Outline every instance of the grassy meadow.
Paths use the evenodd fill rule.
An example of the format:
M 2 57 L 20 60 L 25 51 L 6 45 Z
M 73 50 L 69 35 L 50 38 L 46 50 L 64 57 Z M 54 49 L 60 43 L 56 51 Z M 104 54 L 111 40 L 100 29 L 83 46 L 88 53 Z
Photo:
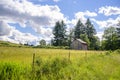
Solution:
M 120 52 L 119 50 L 115 51 L 91 51 L 73 50 L 55 49 L 44 49 L 36 48 L 10 47 L 0 47 L 0 80 L 120 80 Z M 33 61 L 33 53 L 35 53 L 35 60 L 33 64 Z
M 48 59 L 54 58 L 56 57 L 69 59 L 69 54 L 70 56 L 70 58 L 72 61 L 75 60 L 82 58 L 85 58 L 86 56 L 89 57 L 93 55 L 105 54 L 104 53 L 106 52 L 104 51 L 88 51 L 72 50 L 56 49 L 47 49 L 31 48 L 27 48 L 11 47 L 0 47 L 0 56 L 1 54 L 0 58 L 0 62 L 15 62 L 30 65 L 32 61 L 33 55 L 34 52 L 35 54 L 35 58 L 39 58 L 39 57 L 45 60 Z

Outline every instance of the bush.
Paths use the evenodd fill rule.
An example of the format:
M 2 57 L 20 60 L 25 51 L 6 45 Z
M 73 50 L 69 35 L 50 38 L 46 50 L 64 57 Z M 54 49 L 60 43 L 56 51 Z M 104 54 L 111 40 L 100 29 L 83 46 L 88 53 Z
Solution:
M 118 49 L 114 51 L 115 53 L 120 54 L 120 49 Z
M 113 52 L 111 50 L 109 51 L 108 51 L 104 54 L 109 55 L 113 53 Z
M 35 46 L 32 48 L 40 48 L 53 49 L 69 49 L 69 46 L 43 46 L 37 45 L 39 46 Z

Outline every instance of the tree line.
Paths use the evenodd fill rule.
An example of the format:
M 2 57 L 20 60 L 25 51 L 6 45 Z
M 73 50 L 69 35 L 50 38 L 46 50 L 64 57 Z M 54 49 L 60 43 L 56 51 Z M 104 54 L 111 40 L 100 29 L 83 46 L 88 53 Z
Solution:
M 104 32 L 102 43 L 102 49 L 109 50 L 111 50 L 120 49 L 120 20 L 117 25 L 115 26 L 117 27 L 112 27 L 112 26 L 105 29 Z
M 101 42 L 100 39 L 95 35 L 97 34 L 96 30 L 94 26 L 91 22 L 89 18 L 88 18 L 85 23 L 85 24 L 82 23 L 80 19 L 79 19 L 74 27 L 74 28 L 67 32 L 66 27 L 66 25 L 63 20 L 61 21 L 57 21 L 55 24 L 54 28 L 53 29 L 53 33 L 54 37 L 55 38 L 51 39 L 51 45 L 54 46 L 66 46 L 70 47 L 70 45 L 73 39 L 81 39 L 86 42 L 87 42 L 88 46 L 88 49 L 91 50 L 111 50 L 120 49 L 120 21 L 118 22 L 117 27 L 109 27 L 104 30 L 104 34 L 103 34 Z M 44 45 L 45 44 L 46 46 L 45 40 L 41 40 L 40 43 L 42 45 Z
M 53 33 L 54 37 L 51 41 L 52 45 L 55 46 L 70 46 L 71 43 L 73 39 L 81 39 L 86 42 L 87 42 L 88 46 L 88 48 L 94 50 L 95 48 L 95 50 L 99 49 L 99 39 L 96 35 L 95 37 L 96 31 L 93 24 L 91 22 L 89 18 L 88 18 L 85 24 L 82 23 L 80 19 L 78 21 L 74 27 L 74 29 L 71 29 L 68 33 L 69 34 L 65 34 L 67 33 L 66 28 L 66 26 L 64 22 L 65 21 L 60 21 L 56 22 L 55 26 L 53 30 Z

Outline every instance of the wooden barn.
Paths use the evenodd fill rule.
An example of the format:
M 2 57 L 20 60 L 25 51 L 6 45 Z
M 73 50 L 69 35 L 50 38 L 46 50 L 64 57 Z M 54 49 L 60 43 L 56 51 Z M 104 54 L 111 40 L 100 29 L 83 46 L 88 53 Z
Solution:
M 86 42 L 80 39 L 74 39 L 71 44 L 71 49 L 78 50 L 87 50 L 87 46 L 88 47 Z

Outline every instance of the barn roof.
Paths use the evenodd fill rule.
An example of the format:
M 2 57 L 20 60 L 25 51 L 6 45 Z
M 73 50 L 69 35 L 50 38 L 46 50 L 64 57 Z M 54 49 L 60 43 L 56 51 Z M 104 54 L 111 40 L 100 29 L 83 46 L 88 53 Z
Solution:
M 84 44 L 88 44 L 86 42 L 80 39 L 75 39 Z

